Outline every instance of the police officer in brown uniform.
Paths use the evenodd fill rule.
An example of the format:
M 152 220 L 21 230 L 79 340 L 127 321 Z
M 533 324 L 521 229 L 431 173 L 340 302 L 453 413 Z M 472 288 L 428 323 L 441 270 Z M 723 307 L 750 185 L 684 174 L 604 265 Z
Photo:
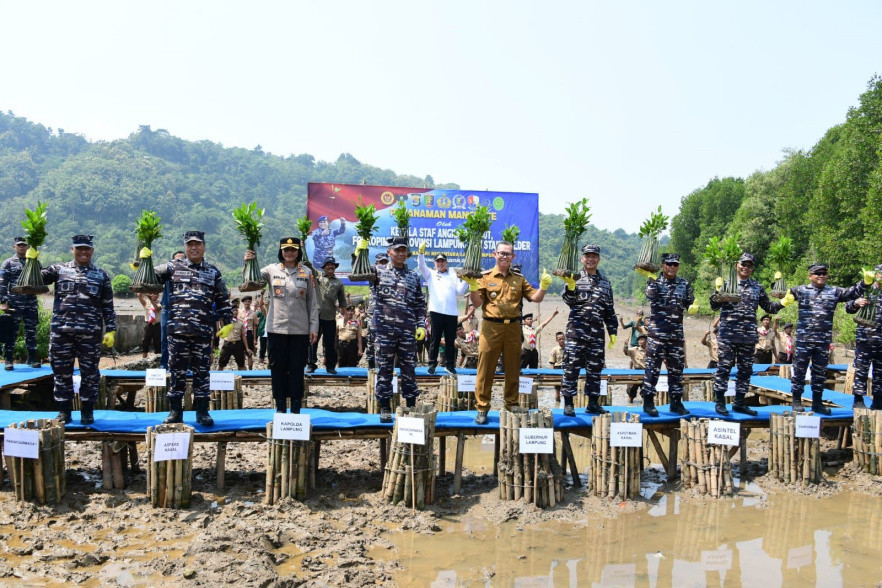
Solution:
M 476 400 L 478 411 L 475 424 L 486 424 L 491 398 L 491 390 L 498 358 L 502 354 L 505 377 L 505 407 L 510 408 L 518 405 L 518 388 L 520 372 L 521 338 L 521 327 L 520 320 L 522 300 L 526 299 L 536 303 L 542 301 L 552 280 L 550 275 L 543 273 L 538 291 L 523 276 L 510 271 L 514 256 L 513 245 L 506 241 L 499 241 L 495 252 L 496 266 L 484 272 L 480 279 L 463 278 L 469 285 L 471 301 L 476 306 L 481 306 L 483 311 L 476 382 Z

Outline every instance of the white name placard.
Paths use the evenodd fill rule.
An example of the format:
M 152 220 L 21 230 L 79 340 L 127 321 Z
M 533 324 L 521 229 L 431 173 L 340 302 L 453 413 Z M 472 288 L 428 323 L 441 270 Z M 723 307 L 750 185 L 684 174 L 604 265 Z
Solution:
M 425 423 L 424 419 L 412 417 L 399 417 L 397 425 L 398 430 L 397 441 L 402 443 L 425 445 Z
M 736 396 L 736 382 L 733 380 L 728 380 L 727 384 L 727 388 L 724 396 L 728 397 L 732 397 Z
M 457 390 L 460 392 L 475 392 L 476 386 L 476 380 L 477 376 L 470 374 L 457 374 Z
M 73 388 L 74 394 L 79 394 L 82 380 L 81 375 L 76 375 L 72 376 Z
M 155 436 L 154 462 L 158 462 L 172 460 L 186 459 L 188 456 L 190 437 L 189 433 L 160 433 Z
M 600 393 L 599 391 L 600 396 L 607 396 L 608 394 L 608 387 L 609 383 L 608 380 L 601 380 L 600 383 Z
M 275 413 L 273 420 L 273 438 L 282 440 L 305 441 L 310 440 L 311 432 L 311 420 L 309 415 L 303 414 Z
M 4 428 L 4 439 L 3 452 L 5 456 L 34 459 L 39 458 L 39 431 L 31 429 L 9 428 Z
M 223 391 L 234 390 L 234 381 L 235 375 L 231 372 L 210 372 L 210 390 Z
M 634 423 L 614 422 L 610 424 L 610 446 L 615 447 L 641 447 L 643 439 L 643 425 L 640 423 Z
M 705 571 L 725 571 L 731 569 L 732 565 L 732 550 L 722 549 L 723 550 L 701 551 L 701 559 L 702 565 Z
M 656 392 L 668 392 L 668 380 L 667 376 L 660 376 L 657 382 L 656 387 Z
M 797 415 L 795 423 L 795 434 L 797 438 L 820 438 L 821 421 L 820 416 L 808 415 Z
M 523 454 L 533 453 L 538 454 L 549 454 L 553 453 L 553 428 L 519 428 L 519 452 Z
M 393 394 L 397 394 L 398 392 L 398 376 L 393 376 L 392 379 L 392 386 Z
M 733 446 L 738 446 L 740 439 L 740 423 L 735 423 L 718 421 L 708 422 L 708 435 L 707 442 L 711 444 L 715 444 Z
M 519 390 L 518 390 L 520 394 L 530 394 L 532 391 L 533 382 L 533 378 L 527 377 L 519 377 Z
M 145 385 L 157 387 L 166 387 L 167 370 L 163 369 L 147 369 L 145 377 Z

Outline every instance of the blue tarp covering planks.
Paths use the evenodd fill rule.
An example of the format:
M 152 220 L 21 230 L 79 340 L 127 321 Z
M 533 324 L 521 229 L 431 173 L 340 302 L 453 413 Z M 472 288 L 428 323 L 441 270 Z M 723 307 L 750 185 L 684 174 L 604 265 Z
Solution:
M 788 395 L 791 395 L 791 380 L 773 376 L 752 376 L 750 380 L 750 385 L 771 390 Z M 848 408 L 850 413 L 853 405 L 853 396 L 849 395 L 833 390 L 825 389 L 823 397 L 825 401 L 829 401 L 844 407 Z M 810 385 L 806 384 L 803 393 L 803 398 L 811 398 L 811 390 Z
M 22 364 L 15 364 L 15 369 L 8 371 L 0 369 L 0 388 L 5 388 L 42 378 L 51 377 L 53 373 L 49 366 L 45 366 L 38 368 L 31 368 L 30 366 Z

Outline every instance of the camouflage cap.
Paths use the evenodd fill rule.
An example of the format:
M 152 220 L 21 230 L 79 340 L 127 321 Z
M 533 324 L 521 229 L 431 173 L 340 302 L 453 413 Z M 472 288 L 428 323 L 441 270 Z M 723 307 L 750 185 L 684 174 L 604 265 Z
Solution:
M 183 238 L 184 242 L 187 243 L 191 241 L 198 241 L 204 243 L 205 241 L 205 236 L 203 231 L 197 231 L 188 231 L 184 233 Z
M 87 235 L 79 234 L 72 237 L 72 247 L 85 247 L 94 248 L 93 241 L 93 235 Z
M 600 254 L 600 249 L 599 245 L 593 244 L 586 244 L 581 250 L 581 254 L 590 254 L 588 253 Z

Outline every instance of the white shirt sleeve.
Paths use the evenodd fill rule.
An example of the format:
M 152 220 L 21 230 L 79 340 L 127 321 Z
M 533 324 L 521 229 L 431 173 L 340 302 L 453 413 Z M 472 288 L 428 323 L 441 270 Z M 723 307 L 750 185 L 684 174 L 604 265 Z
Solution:
M 425 257 L 423 253 L 419 253 L 417 262 L 418 268 L 424 280 L 429 281 L 431 277 L 431 270 L 427 266 L 425 261 Z

